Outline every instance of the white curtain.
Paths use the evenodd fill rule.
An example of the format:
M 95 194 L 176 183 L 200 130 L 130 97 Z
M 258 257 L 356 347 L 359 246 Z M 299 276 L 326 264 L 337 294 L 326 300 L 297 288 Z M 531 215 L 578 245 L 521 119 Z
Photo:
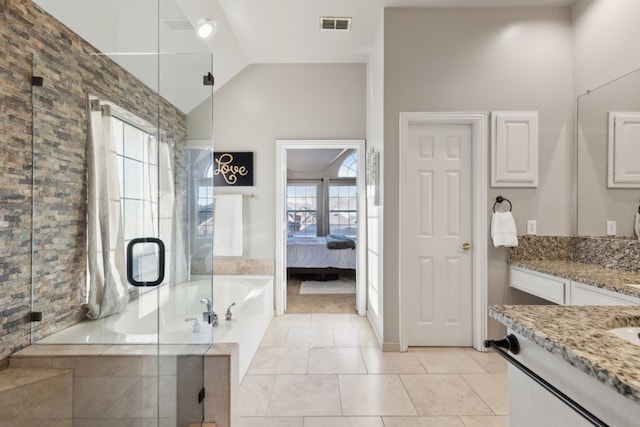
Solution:
M 162 141 L 154 147 L 150 146 L 148 152 L 153 153 L 159 148 L 159 197 L 158 204 L 159 210 L 158 215 L 160 222 L 160 238 L 166 246 L 166 268 L 165 275 L 172 284 L 188 282 L 187 254 L 185 250 L 184 239 L 182 232 L 184 222 L 176 200 L 174 165 L 174 155 L 172 147 L 168 142 Z
M 87 214 L 88 272 L 88 317 L 94 319 L 105 317 L 123 310 L 128 302 L 129 296 L 125 275 L 124 235 L 115 141 L 113 134 L 111 115 L 107 105 L 100 108 L 98 102 L 93 102 L 89 115 L 88 148 L 87 152 L 88 174 L 88 210 Z

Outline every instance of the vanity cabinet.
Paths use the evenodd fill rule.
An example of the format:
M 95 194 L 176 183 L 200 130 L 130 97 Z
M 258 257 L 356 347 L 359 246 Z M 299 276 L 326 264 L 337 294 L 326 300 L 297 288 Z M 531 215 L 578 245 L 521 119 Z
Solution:
M 637 420 L 640 413 L 640 405 L 597 380 L 593 377 L 568 364 L 564 360 L 550 355 L 548 351 L 524 337 L 511 330 L 509 332 L 517 336 L 520 347 L 520 353 L 512 356 L 536 374 L 568 396 L 609 426 L 624 427 L 638 426 Z M 509 405 L 510 425 L 520 427 L 537 427 L 541 426 L 558 427 L 592 427 L 593 425 L 515 367 L 509 363 L 508 368 Z
M 570 305 L 640 305 L 640 299 L 627 295 L 614 292 L 578 282 L 571 280 Z
M 567 296 L 570 284 L 569 280 L 558 277 L 521 268 L 512 266 L 510 269 L 510 286 L 549 301 L 559 304 L 567 304 Z
M 554 303 L 562 305 L 619 305 L 624 306 L 635 305 L 640 306 L 640 298 L 616 292 L 556 276 L 511 265 L 509 282 L 510 286 Z

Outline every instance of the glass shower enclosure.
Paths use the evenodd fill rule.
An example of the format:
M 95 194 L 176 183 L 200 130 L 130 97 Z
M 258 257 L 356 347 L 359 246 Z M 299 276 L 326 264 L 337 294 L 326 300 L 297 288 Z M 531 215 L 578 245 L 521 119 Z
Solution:
M 200 267 L 198 276 L 191 276 L 193 236 L 198 234 L 198 206 L 194 206 L 194 183 L 188 172 L 195 155 L 201 159 L 213 156 L 213 141 L 200 141 L 197 151 L 188 147 L 188 114 L 197 109 L 199 117 L 212 117 L 212 55 L 199 47 L 194 54 L 165 50 L 159 18 L 169 2 L 155 1 L 129 2 L 142 3 L 151 11 L 156 49 L 148 52 L 102 53 L 86 45 L 67 53 L 57 52 L 34 54 L 32 74 L 33 130 L 33 184 L 31 342 L 39 346 L 39 352 L 74 371 L 74 420 L 135 420 L 146 425 L 170 425 L 183 426 L 204 421 L 204 356 L 212 343 L 212 331 L 207 314 L 212 311 L 212 270 Z M 212 236 L 206 233 L 199 238 L 196 247 L 212 246 Z M 198 256 L 199 262 L 212 265 L 206 257 Z M 200 179 L 200 188 L 210 187 Z

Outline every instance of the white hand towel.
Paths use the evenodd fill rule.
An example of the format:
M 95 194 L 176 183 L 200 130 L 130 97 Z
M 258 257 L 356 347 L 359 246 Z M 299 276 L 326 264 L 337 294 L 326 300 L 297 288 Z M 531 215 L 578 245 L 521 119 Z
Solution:
M 636 236 L 640 241 L 640 212 L 637 212 L 635 216 L 635 232 Z
M 491 225 L 491 235 L 495 247 L 501 246 L 510 247 L 516 247 L 518 243 L 516 228 L 515 222 L 511 212 L 494 212 L 492 216 Z
M 241 256 L 243 251 L 243 200 L 241 194 L 234 194 L 230 195 L 216 195 L 214 205 L 214 256 Z

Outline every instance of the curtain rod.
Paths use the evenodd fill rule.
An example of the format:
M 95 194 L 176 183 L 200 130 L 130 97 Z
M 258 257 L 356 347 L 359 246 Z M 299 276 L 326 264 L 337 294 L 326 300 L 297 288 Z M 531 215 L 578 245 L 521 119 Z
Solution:
M 242 198 L 245 199 L 252 199 L 256 198 L 256 195 L 252 193 L 253 194 L 242 194 Z M 212 197 L 215 199 L 216 197 L 217 196 Z

